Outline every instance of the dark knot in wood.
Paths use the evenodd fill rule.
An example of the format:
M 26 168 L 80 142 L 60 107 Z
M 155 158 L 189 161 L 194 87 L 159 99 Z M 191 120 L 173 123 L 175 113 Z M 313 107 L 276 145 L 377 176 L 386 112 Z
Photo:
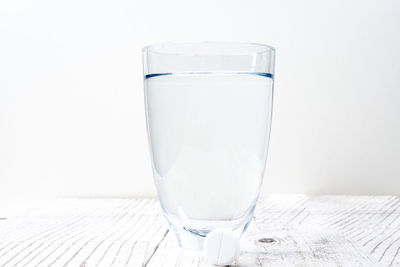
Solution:
M 271 243 L 276 241 L 272 238 L 262 238 L 258 240 L 258 242 L 263 243 Z

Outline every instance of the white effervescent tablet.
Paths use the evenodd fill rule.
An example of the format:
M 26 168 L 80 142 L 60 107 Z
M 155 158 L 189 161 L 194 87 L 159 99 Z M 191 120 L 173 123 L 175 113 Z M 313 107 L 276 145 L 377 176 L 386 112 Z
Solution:
M 230 229 L 216 229 L 210 232 L 206 237 L 204 243 L 204 252 L 205 256 L 210 264 L 219 265 L 228 265 L 232 263 L 236 259 L 239 254 L 240 250 L 239 239 Z

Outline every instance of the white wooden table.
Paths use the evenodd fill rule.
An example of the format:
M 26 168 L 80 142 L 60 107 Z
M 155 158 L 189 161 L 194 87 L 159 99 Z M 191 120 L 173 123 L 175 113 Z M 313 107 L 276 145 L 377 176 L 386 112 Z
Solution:
M 158 266 L 208 266 L 201 253 L 177 248 L 173 235 L 168 230 L 156 200 L 152 199 L 62 199 L 36 205 L 18 215 L 0 219 L 0 266 Z M 259 202 L 253 221 L 241 243 L 242 252 L 235 265 L 240 266 L 400 266 L 400 198 L 391 196 L 320 196 L 291 195 L 287 196 L 268 196 Z

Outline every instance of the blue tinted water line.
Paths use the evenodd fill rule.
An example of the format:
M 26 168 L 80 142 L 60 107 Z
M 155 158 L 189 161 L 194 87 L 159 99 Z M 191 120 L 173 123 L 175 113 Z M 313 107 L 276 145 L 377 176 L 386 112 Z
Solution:
M 177 73 L 154 73 L 145 75 L 145 79 L 147 79 L 160 76 L 176 75 L 189 74 L 235 74 L 254 75 L 261 76 L 271 78 L 273 78 L 273 74 L 268 73 L 254 72 L 181 72 Z

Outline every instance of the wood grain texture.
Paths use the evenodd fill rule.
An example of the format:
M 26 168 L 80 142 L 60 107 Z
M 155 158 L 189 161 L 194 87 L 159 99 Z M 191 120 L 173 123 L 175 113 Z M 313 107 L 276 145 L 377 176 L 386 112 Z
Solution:
M 173 233 L 169 232 L 156 199 L 63 199 L 52 201 L 44 205 L 31 207 L 28 212 L 0 220 L 0 267 L 19 266 L 144 266 L 149 267 L 168 266 L 209 266 L 200 252 L 184 250 L 177 246 Z M 252 222 L 241 243 L 241 254 L 235 263 L 236 266 L 400 266 L 400 198 L 391 196 L 335 196 L 275 195 L 263 198 L 259 203 Z

